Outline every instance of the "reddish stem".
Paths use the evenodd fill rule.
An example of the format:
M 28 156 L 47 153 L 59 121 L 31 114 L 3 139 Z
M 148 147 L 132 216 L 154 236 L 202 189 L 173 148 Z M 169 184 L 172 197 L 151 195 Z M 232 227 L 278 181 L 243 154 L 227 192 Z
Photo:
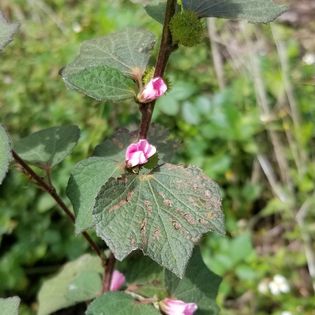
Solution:
M 168 0 L 167 2 L 164 21 L 162 35 L 158 57 L 156 64 L 155 69 L 154 77 L 163 77 L 167 63 L 172 52 L 176 47 L 173 45 L 171 33 L 169 28 L 169 24 L 171 19 L 174 15 L 176 11 L 177 0 Z M 139 131 L 139 139 L 146 139 L 148 134 L 149 129 L 151 122 L 153 111 L 154 111 L 155 101 L 147 104 L 140 104 L 139 106 L 142 116 Z

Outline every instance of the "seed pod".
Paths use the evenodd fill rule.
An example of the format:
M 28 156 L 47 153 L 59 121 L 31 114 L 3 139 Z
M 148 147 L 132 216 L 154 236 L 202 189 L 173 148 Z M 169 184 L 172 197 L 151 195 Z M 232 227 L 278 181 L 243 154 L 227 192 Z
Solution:
M 173 17 L 170 22 L 170 29 L 172 36 L 174 42 L 181 44 L 185 46 L 191 47 L 201 42 L 203 34 L 203 27 L 202 23 L 195 12 L 188 10 L 183 10 L 185 11 L 180 11 L 176 13 Z

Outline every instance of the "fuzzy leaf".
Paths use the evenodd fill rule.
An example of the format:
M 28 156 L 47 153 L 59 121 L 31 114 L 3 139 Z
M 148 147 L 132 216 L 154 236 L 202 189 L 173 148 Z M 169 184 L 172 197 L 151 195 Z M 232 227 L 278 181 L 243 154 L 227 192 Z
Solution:
M 158 296 L 161 300 L 167 296 L 167 291 L 165 287 L 164 274 L 165 269 L 148 257 L 144 256 L 139 252 L 137 252 L 126 259 L 122 262 L 118 264 L 118 268 L 125 276 L 129 291 L 130 290 L 145 297 Z
M 124 31 L 111 34 L 105 37 L 86 41 L 82 44 L 79 56 L 70 64 L 63 69 L 62 74 L 63 76 L 67 76 L 71 73 L 76 73 L 86 69 L 102 66 L 110 67 L 118 70 L 124 74 L 133 77 L 135 73 L 143 73 L 146 67 L 150 57 L 150 53 L 154 45 L 155 41 L 154 35 L 146 30 L 136 29 L 128 29 Z
M 44 282 L 39 292 L 38 297 L 39 306 L 38 315 L 47 315 L 59 310 L 76 304 L 80 302 L 89 300 L 94 298 L 101 293 L 102 283 L 101 277 L 103 269 L 99 258 L 87 254 L 82 256 L 76 260 L 65 264 L 61 271 L 55 276 Z
M 93 226 L 93 220 L 92 213 L 94 202 L 98 192 L 105 182 L 111 177 L 116 177 L 121 174 L 122 162 L 114 159 L 99 157 L 92 157 L 78 163 L 73 170 L 67 186 L 67 194 L 73 206 L 76 215 L 75 226 L 76 233 L 78 234 Z
M 198 304 L 198 309 L 195 315 L 216 315 L 219 313 L 219 309 L 215 302 L 219 286 L 221 282 L 221 278 L 209 270 L 202 259 L 198 245 L 194 250 L 191 258 L 189 262 L 183 279 L 180 279 L 170 272 L 166 270 L 165 277 L 165 283 L 170 295 L 186 302 L 192 302 Z
M 68 156 L 78 141 L 80 136 L 80 131 L 78 127 L 73 125 L 66 126 L 54 127 L 39 131 L 19 140 L 15 145 L 16 152 L 26 161 L 31 164 L 44 168 L 51 168 L 62 161 L 67 156 Z
M 129 174 L 117 179 L 111 178 L 101 189 L 96 199 L 93 214 L 97 233 L 112 250 L 118 260 L 122 260 L 133 250 L 140 249 L 159 264 L 167 268 L 180 277 L 182 277 L 195 243 L 199 240 L 203 233 L 214 231 L 224 235 L 224 228 L 223 215 L 221 211 L 221 199 L 218 186 L 211 180 L 202 174 L 200 170 L 192 167 L 186 168 L 164 163 L 161 167 L 148 174 L 136 175 Z
M 19 25 L 18 23 L 8 23 L 3 15 L 1 11 L 0 12 L 0 51 L 12 40 L 15 33 L 17 32 Z
M 275 4 L 273 0 L 183 0 L 184 9 L 195 11 L 200 18 L 207 17 L 214 17 L 230 19 L 244 19 L 250 22 L 257 23 L 267 23 L 272 21 L 287 10 L 287 6 Z M 165 9 L 166 7 L 164 2 L 157 5 L 149 5 L 145 7 L 147 13 L 158 22 L 163 23 L 164 19 Z
M 4 128 L 0 125 L 0 184 L 1 184 L 8 170 L 10 159 L 11 161 L 11 148 L 9 139 L 6 132 Z
M 125 150 L 130 143 L 137 141 L 138 132 L 130 132 L 126 129 L 120 129 L 111 138 L 106 140 L 101 144 L 96 147 L 94 154 L 95 156 L 82 161 L 77 164 L 72 172 L 67 188 L 67 195 L 71 201 L 76 215 L 76 220 L 75 225 L 76 229 L 76 233 L 80 233 L 85 230 L 93 226 L 92 210 L 94 205 L 97 194 L 102 186 L 107 182 L 110 177 L 116 178 L 125 172 Z M 159 149 L 159 157 L 162 159 L 170 159 L 178 145 L 174 140 L 169 140 L 168 131 L 158 126 L 153 126 L 150 131 L 149 136 L 149 140 Z
M 119 70 L 106 66 L 97 66 L 84 69 L 78 72 L 64 74 L 63 77 L 69 87 L 79 91 L 80 92 L 99 101 L 109 101 L 116 102 L 134 99 L 136 95 L 134 82 L 129 78 L 122 74 Z
M 135 300 L 130 296 L 124 293 L 120 292 L 109 292 L 96 299 L 89 305 L 87 310 L 85 314 L 88 315 L 141 315 L 160 315 L 160 312 L 155 309 L 152 305 L 142 304 Z
M 61 74 L 68 87 L 78 90 L 91 97 L 101 101 L 108 101 L 117 102 L 127 100 L 133 100 L 136 94 L 135 90 L 136 86 L 132 79 L 137 78 L 141 78 L 145 70 L 150 57 L 150 53 L 154 45 L 155 41 L 154 37 L 150 32 L 138 29 L 127 29 L 126 31 L 114 33 L 104 37 L 84 42 L 81 47 L 79 56 L 70 64 L 63 69 Z
M 1 314 L 6 315 L 18 315 L 18 310 L 20 302 L 20 298 L 18 297 L 12 297 L 8 298 L 0 298 L 0 306 Z
M 199 17 L 216 17 L 230 19 L 244 19 L 250 22 L 257 23 L 267 23 L 272 21 L 276 18 L 281 14 L 287 10 L 287 6 L 275 4 L 273 0 L 203 0 L 183 0 L 183 4 L 185 8 L 196 12 Z

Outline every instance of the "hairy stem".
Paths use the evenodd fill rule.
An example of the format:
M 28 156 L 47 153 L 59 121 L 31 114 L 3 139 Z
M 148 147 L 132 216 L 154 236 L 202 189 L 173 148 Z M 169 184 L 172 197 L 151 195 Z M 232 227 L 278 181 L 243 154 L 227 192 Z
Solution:
M 31 168 L 13 149 L 12 151 L 12 155 L 16 163 L 20 165 L 25 173 L 29 175 L 32 179 L 39 187 L 45 191 L 54 199 L 57 204 L 65 213 L 74 224 L 75 219 L 74 215 L 63 201 L 56 191 L 52 185 L 48 183 Z M 106 261 L 104 256 L 102 252 L 98 246 L 87 232 L 83 232 L 82 234 L 93 250 L 100 258 L 104 266 L 106 265 Z
M 162 35 L 158 57 L 156 64 L 155 69 L 154 77 L 163 77 L 167 63 L 171 54 L 174 49 L 174 46 L 172 42 L 172 38 L 169 26 L 170 21 L 176 11 L 176 7 L 177 1 L 175 0 L 168 0 L 167 2 L 164 21 Z M 139 138 L 144 140 L 147 136 L 149 129 L 155 104 L 155 101 L 152 102 L 147 104 L 140 104 L 140 109 L 142 116 L 139 133 Z

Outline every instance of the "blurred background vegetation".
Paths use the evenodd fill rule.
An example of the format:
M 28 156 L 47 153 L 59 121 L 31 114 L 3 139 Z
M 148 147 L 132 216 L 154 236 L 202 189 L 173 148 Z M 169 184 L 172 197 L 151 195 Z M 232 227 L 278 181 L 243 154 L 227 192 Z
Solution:
M 315 4 L 310 0 L 294 0 L 290 11 L 270 26 L 220 20 L 208 20 L 203 43 L 193 48 L 181 48 L 172 55 L 167 74 L 173 83 L 173 89 L 157 103 L 154 121 L 166 126 L 171 133 L 182 140 L 182 148 L 177 157 L 178 162 L 196 164 L 221 185 L 224 196 L 224 209 L 228 234 L 224 239 L 209 234 L 202 242 L 203 257 L 209 267 L 224 278 L 218 300 L 223 315 L 271 314 L 276 315 L 315 314 L 315 250 L 314 246 L 315 230 L 315 162 L 314 158 L 315 122 L 315 53 L 314 30 Z M 78 53 L 80 42 L 131 26 L 146 27 L 159 36 L 160 26 L 146 15 L 142 7 L 129 1 L 25 0 L 1 0 L 0 8 L 10 20 L 20 21 L 21 29 L 13 44 L 6 48 L 0 58 L 0 100 L 1 120 L 15 140 L 41 128 L 71 123 L 79 125 L 82 130 L 82 137 L 74 153 L 55 173 L 53 178 L 56 185 L 63 195 L 72 166 L 90 154 L 94 146 L 120 126 L 136 129 L 139 116 L 137 108 L 124 104 L 119 105 L 99 104 L 88 98 L 66 89 L 57 72 Z M 73 227 L 47 196 L 30 184 L 29 180 L 14 166 L 0 189 L 0 296 L 18 295 L 23 299 L 22 315 L 34 314 L 36 310 L 36 294 L 42 281 L 53 274 L 64 262 L 77 257 L 87 250 L 84 240 L 73 233 Z

